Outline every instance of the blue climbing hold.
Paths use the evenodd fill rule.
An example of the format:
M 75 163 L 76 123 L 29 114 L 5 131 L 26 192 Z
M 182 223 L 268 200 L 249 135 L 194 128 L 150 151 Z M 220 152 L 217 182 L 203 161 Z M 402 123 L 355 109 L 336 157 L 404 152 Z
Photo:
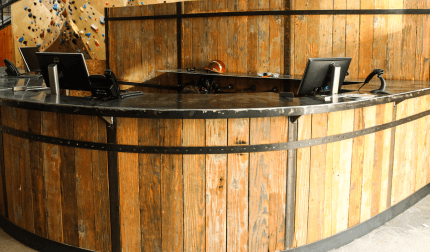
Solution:
M 90 38 L 91 34 L 92 33 L 86 33 L 84 34 Z
M 24 10 L 27 10 L 27 7 L 24 7 Z
M 20 37 L 18 41 L 20 42 L 23 42 L 24 38 L 23 35 L 21 38 Z
M 83 8 L 86 8 L 86 5 L 83 5 Z
M 58 3 L 54 4 L 53 9 L 57 11 L 58 9 L 58 4 L 56 4 Z

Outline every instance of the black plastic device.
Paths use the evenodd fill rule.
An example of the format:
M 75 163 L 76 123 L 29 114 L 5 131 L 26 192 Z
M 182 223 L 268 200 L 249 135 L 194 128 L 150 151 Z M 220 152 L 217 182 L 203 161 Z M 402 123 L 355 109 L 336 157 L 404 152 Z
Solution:
M 311 95 L 315 95 L 321 93 L 328 92 L 328 94 L 335 93 L 342 93 L 341 86 L 342 86 L 350 64 L 352 58 L 348 57 L 339 57 L 337 58 L 309 58 L 306 66 L 305 71 L 300 84 L 297 94 L 302 96 Z M 341 68 L 339 76 L 339 83 L 337 92 L 333 92 L 333 90 L 330 90 L 330 83 L 334 78 L 332 68 L 333 66 L 337 66 Z
M 40 51 L 39 50 L 38 47 L 20 47 L 19 50 L 23 59 L 27 72 L 35 72 L 36 74 L 40 72 L 40 68 L 39 64 L 37 60 L 36 53 Z
M 104 74 L 105 75 L 93 75 L 89 76 L 90 86 L 91 92 L 93 97 L 104 100 L 117 99 L 120 97 L 120 89 L 115 75 L 112 70 L 108 69 L 107 69 Z
M 13 63 L 7 59 L 4 60 L 4 61 L 6 68 L 6 70 L 5 70 L 8 76 L 18 76 L 22 75 L 20 73 Z
M 375 90 L 370 91 L 370 93 L 379 94 L 391 94 L 385 91 L 386 86 L 386 82 L 382 75 L 383 75 L 384 71 L 383 69 L 374 69 L 367 77 L 365 80 L 364 84 L 360 87 L 360 89 L 365 85 L 370 82 L 371 78 L 372 79 L 376 74 L 380 80 L 381 84 L 380 88 Z

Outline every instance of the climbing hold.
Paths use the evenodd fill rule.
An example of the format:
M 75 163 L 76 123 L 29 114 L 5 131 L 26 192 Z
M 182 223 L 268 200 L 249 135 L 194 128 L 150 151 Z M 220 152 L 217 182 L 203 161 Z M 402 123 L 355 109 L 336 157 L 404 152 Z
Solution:
M 56 4 L 58 3 L 54 4 L 53 9 L 57 11 L 58 9 L 58 4 Z
M 24 38 L 23 36 L 17 40 L 20 42 L 23 42 Z
M 100 18 L 100 23 L 104 25 L 105 24 L 105 20 L 103 16 L 100 16 L 99 20 Z
M 93 24 L 92 23 L 91 28 L 97 32 L 98 32 L 98 28 Z

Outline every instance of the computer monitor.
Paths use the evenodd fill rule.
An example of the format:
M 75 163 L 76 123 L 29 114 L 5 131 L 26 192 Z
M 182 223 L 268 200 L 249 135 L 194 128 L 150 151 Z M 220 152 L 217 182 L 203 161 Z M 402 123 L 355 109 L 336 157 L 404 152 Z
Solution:
M 325 91 L 330 94 L 335 93 L 341 93 L 341 87 L 343 83 L 352 58 L 348 57 L 341 57 L 337 58 L 309 58 L 298 91 L 298 96 L 317 94 L 317 92 Z M 332 73 L 332 66 L 336 66 L 340 67 L 339 81 L 338 90 L 331 90 L 331 81 L 336 77 Z
M 39 51 L 38 47 L 20 47 L 19 50 L 23 59 L 27 72 L 34 72 L 36 73 L 40 71 L 40 69 L 39 64 L 37 60 L 36 53 L 39 52 Z
M 47 87 L 50 87 L 48 67 L 51 64 L 55 64 L 57 65 L 60 89 L 65 89 L 87 91 L 91 91 L 90 88 L 89 74 L 86 63 L 84 57 L 83 53 L 75 53 L 41 52 L 36 53 L 37 59 L 39 63 L 42 75 L 45 81 Z

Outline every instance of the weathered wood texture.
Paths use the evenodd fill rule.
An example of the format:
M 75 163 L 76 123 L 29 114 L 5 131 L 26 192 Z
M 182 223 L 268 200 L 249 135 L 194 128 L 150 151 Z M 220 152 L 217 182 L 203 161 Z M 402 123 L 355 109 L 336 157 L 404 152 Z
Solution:
M 388 79 L 429 80 L 429 73 L 430 55 L 429 46 L 430 30 L 429 15 L 324 15 L 320 16 L 308 15 L 293 15 L 291 19 L 291 42 L 292 48 L 291 61 L 291 74 L 302 75 L 308 58 L 315 57 L 353 57 L 349 71 L 351 78 L 364 78 L 375 68 L 385 69 L 384 76 Z M 291 1 L 291 10 L 332 10 L 345 9 L 349 10 L 366 9 L 428 9 L 428 1 L 420 1 L 416 0 L 410 1 L 399 0 L 381 1 L 337 1 L 323 0 L 310 2 L 302 1 Z
M 383 131 L 351 139 L 328 144 L 298 149 L 297 154 L 297 170 L 295 247 L 304 245 L 336 234 L 364 221 L 386 209 L 388 190 L 390 148 L 391 142 L 391 128 Z M 352 110 L 303 116 L 298 120 L 298 140 L 303 140 L 351 132 L 390 122 L 393 120 L 393 102 L 381 105 Z
M 3 133 L 4 141 L 6 180 L 9 216 L 9 220 L 22 228 L 46 238 L 71 245 L 98 251 L 111 251 L 109 200 L 107 164 L 107 153 L 103 151 L 91 150 L 61 146 L 23 139 Z M 67 139 L 106 143 L 106 129 L 104 121 L 97 117 L 63 114 L 2 107 L 2 119 L 3 125 L 19 130 L 47 136 L 59 137 Z
M 135 154 L 119 153 L 121 199 L 120 203 L 122 227 L 123 250 L 139 249 L 155 251 L 256 251 L 264 247 L 272 251 L 284 249 L 285 229 L 287 151 L 276 152 L 228 154 L 186 155 L 148 154 Z M 163 119 L 136 119 L 118 118 L 118 138 L 122 144 L 165 146 L 228 146 L 268 143 L 287 142 L 287 116 L 262 119 L 211 119 L 185 120 Z
M 174 74 L 163 74 L 156 72 L 156 70 L 171 69 L 177 69 L 177 49 L 176 19 L 162 19 L 160 20 L 145 20 L 110 22 L 108 38 L 109 40 L 109 66 L 115 73 L 119 80 L 140 83 L 144 82 L 157 85 L 164 85 L 177 86 L 177 76 Z M 176 4 L 172 3 L 163 4 L 115 8 L 110 8 L 109 13 L 110 17 L 121 17 L 165 15 L 169 15 L 176 14 Z M 167 92 L 163 90 L 135 87 L 136 90 L 142 90 L 148 92 Z M 122 88 L 132 88 L 129 86 Z
M 0 30 L 0 67 L 5 66 L 4 61 L 4 59 L 8 59 L 13 62 L 14 62 L 13 55 L 13 43 L 12 30 L 12 26 L 10 25 L 5 28 Z
M 225 63 L 228 72 L 239 73 L 273 72 L 283 74 L 284 32 L 283 16 L 261 17 L 248 17 L 223 17 L 187 19 L 182 19 L 182 47 L 177 49 L 177 36 L 176 19 L 147 20 L 135 21 L 111 21 L 108 37 L 110 45 L 110 66 L 120 80 L 136 82 L 146 82 L 150 84 L 176 86 L 178 76 L 174 74 L 158 73 L 157 70 L 174 69 L 178 67 L 177 52 L 181 49 L 182 57 L 180 61 L 183 68 L 205 69 L 211 60 L 219 59 Z M 283 0 L 272 0 L 260 5 L 257 0 L 247 1 L 216 1 L 184 2 L 184 13 L 224 12 L 264 10 L 283 10 Z M 109 9 L 111 17 L 134 16 L 141 15 L 146 16 L 176 14 L 176 4 L 163 4 Z M 217 78 L 220 86 L 234 85 L 234 90 L 225 90 L 230 92 L 239 91 L 255 85 L 257 91 L 267 91 L 276 85 L 282 92 L 283 88 L 282 81 L 276 80 L 266 81 L 246 79 L 228 78 Z M 164 92 L 156 89 L 134 87 L 136 89 L 152 92 Z M 184 83 L 197 80 L 193 77 L 184 77 Z

